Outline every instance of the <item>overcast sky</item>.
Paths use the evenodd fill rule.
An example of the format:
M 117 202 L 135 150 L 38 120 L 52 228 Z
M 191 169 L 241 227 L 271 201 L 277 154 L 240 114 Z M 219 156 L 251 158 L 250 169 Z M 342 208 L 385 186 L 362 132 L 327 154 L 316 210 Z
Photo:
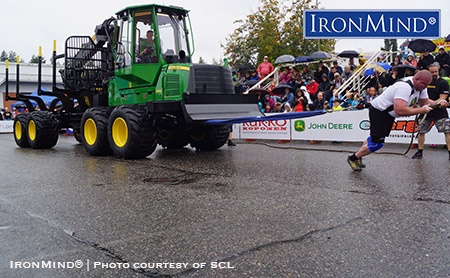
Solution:
M 57 50 L 58 54 L 62 53 L 65 39 L 71 35 L 92 35 L 96 25 L 102 23 L 104 19 L 111 17 L 119 10 L 127 6 L 152 3 L 181 6 L 189 10 L 194 33 L 195 47 L 194 61 L 198 61 L 198 57 L 203 57 L 207 62 L 211 62 L 213 58 L 217 60 L 223 57 L 223 50 L 220 46 L 238 25 L 232 23 L 238 19 L 243 19 L 249 14 L 255 12 L 260 5 L 260 0 L 229 0 L 225 1 L 209 0 L 157 0 L 153 1 L 131 0 L 116 0 L 112 1 L 100 0 L 85 0 L 67 1 L 45 0 L 10 0 L 2 2 L 2 22 L 0 26 L 0 33 L 2 37 L 0 44 L 0 50 L 15 51 L 24 60 L 28 62 L 32 55 L 37 55 L 39 46 L 43 46 L 43 56 L 49 60 L 51 56 L 53 40 L 57 40 Z M 358 0 L 323 0 L 319 4 L 320 8 L 333 9 L 359 9 L 363 10 L 374 9 L 441 9 L 441 36 L 447 36 L 450 32 L 450 4 L 448 0 L 434 0 L 427 2 L 420 0 L 395 1 L 391 0 L 364 1 Z M 353 49 L 367 52 L 379 50 L 383 43 L 382 39 L 342 39 L 337 42 L 336 47 L 337 52 L 347 49 Z M 403 42 L 402 38 L 399 43 Z

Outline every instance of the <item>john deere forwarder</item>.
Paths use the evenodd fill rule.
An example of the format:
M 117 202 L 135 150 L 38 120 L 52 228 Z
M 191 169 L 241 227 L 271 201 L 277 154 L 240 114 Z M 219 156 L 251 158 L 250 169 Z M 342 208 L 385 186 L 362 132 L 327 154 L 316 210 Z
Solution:
M 123 159 L 142 158 L 152 154 L 158 143 L 167 148 L 181 148 L 189 144 L 198 150 L 213 150 L 225 145 L 229 131 L 229 125 L 206 125 L 204 121 L 212 119 L 226 119 L 260 115 L 255 95 L 235 95 L 230 70 L 226 67 L 191 63 L 193 48 L 188 11 L 180 7 L 156 5 L 126 7 L 95 28 L 95 36 L 70 36 L 65 43 L 65 54 L 58 55 L 53 50 L 53 87 L 51 91 L 43 91 L 40 86 L 41 74 L 39 69 L 38 94 L 58 97 L 48 107 L 37 97 L 18 92 L 15 98 L 7 95 L 7 99 L 24 101 L 30 113 L 17 115 L 14 125 L 14 137 L 18 146 L 40 149 L 52 148 L 56 145 L 60 128 L 73 128 L 77 140 L 81 142 L 88 153 L 97 156 L 113 154 Z M 64 87 L 56 84 L 56 64 L 58 59 L 64 59 L 64 69 L 60 71 Z M 33 107 L 31 100 L 38 102 L 39 110 Z

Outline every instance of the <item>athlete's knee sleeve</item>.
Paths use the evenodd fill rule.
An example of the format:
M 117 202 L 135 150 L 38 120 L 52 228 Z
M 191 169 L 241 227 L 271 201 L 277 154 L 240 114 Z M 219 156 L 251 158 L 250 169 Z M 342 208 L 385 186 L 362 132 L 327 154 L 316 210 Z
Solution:
M 368 149 L 372 152 L 374 152 L 382 148 L 385 145 L 382 143 L 376 143 L 372 141 L 372 137 L 370 135 L 367 139 Z

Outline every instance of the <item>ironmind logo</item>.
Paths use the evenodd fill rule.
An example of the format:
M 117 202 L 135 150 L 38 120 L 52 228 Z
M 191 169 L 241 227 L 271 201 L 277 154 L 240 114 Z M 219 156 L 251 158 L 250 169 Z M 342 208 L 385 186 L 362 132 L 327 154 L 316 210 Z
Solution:
M 384 10 L 372 11 L 346 10 L 304 10 L 304 37 L 308 39 L 327 38 L 411 38 L 419 37 L 424 38 L 433 38 L 440 37 L 440 10 Z

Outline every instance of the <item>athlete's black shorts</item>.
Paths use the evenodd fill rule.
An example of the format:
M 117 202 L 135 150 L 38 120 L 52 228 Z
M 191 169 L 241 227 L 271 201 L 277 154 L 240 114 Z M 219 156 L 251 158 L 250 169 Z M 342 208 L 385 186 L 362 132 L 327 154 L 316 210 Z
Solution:
M 371 107 L 369 109 L 370 133 L 372 140 L 372 142 L 377 143 L 384 143 L 385 137 L 389 136 L 394 122 L 395 118 L 389 115 L 388 111 L 381 111 L 375 108 Z

